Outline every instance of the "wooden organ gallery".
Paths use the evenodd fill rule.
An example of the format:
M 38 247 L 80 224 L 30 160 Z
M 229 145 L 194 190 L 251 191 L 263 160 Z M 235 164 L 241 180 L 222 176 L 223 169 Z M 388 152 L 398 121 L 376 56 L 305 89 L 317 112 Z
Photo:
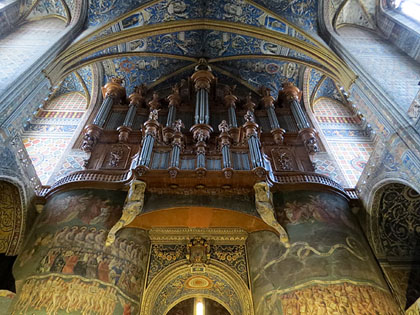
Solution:
M 328 177 L 315 173 L 310 158 L 318 149 L 317 131 L 313 128 L 301 103 L 301 91 L 287 80 L 275 98 L 265 86 L 257 92 L 220 83 L 205 59 L 201 59 L 190 76 L 159 90 L 148 90 L 145 85 L 132 87 L 133 93 L 127 96 L 122 78 L 114 77 L 102 87 L 103 100 L 80 136 L 81 147 L 86 153 L 85 170 L 72 173 L 59 180 L 43 194 L 44 209 L 16 264 L 14 273 L 19 289 L 11 308 L 11 314 L 143 314 L 147 315 L 170 314 L 398 314 L 398 309 L 354 215 L 350 210 L 354 192 L 343 188 Z M 39 264 L 31 264 L 35 256 Z

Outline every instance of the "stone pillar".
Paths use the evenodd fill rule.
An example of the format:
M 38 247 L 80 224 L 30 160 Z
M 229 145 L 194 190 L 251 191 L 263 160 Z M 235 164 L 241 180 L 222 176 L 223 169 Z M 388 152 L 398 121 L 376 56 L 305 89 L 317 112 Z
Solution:
M 302 92 L 290 82 L 286 82 L 282 84 L 283 89 L 279 91 L 278 97 L 280 102 L 287 104 L 291 109 L 294 118 L 297 124 L 299 130 L 299 134 L 304 143 L 308 153 L 313 154 L 318 152 L 318 148 L 316 135 L 317 133 L 315 129 L 311 128 L 307 117 L 305 112 L 300 105 L 300 101 L 302 96 Z
M 134 228 L 122 228 L 112 245 L 105 246 L 107 235 L 111 228 L 121 217 L 126 192 L 94 189 L 79 189 L 62 192 L 58 192 L 48 199 L 43 211 L 28 239 L 27 243 L 15 263 L 14 274 L 17 284 L 17 295 L 7 314 L 58 314 L 66 313 L 89 314 L 139 314 L 146 272 L 150 242 L 147 231 Z
M 308 191 L 281 191 L 274 186 L 273 202 L 277 217 L 281 225 L 286 228 L 289 237 L 290 245 L 286 246 L 279 241 L 278 235 L 268 231 L 250 233 L 247 241 L 248 255 L 253 293 L 255 315 L 282 314 L 399 314 L 400 313 L 360 228 L 349 208 L 348 201 L 342 196 L 332 192 Z
M 144 102 L 145 86 L 141 85 L 136 87 L 134 91 L 129 97 L 129 109 L 126 115 L 123 125 L 117 128 L 117 130 L 119 133 L 119 142 L 126 142 L 128 139 L 128 137 L 132 130 L 131 128 L 134 122 L 136 116 L 137 108 Z

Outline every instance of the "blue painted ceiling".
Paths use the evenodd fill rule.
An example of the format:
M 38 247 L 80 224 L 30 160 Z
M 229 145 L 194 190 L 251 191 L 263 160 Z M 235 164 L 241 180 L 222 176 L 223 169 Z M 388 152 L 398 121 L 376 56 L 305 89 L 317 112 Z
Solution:
M 238 83 L 256 90 L 263 85 L 269 87 L 274 95 L 280 89 L 282 81 L 290 81 L 302 89 L 304 69 L 309 68 L 321 75 L 314 75 L 311 82 L 311 92 L 322 76 L 320 70 L 326 72 L 325 67 L 312 55 L 307 53 L 308 49 L 323 50 L 324 44 L 316 38 L 318 1 L 312 0 L 257 0 L 253 1 L 237 0 L 222 1 L 192 0 L 172 0 L 150 1 L 128 0 L 90 0 L 86 35 L 75 43 L 79 47 L 73 52 L 82 51 L 74 64 L 65 69 L 64 72 L 78 71 L 79 75 L 86 74 L 86 66 L 93 62 L 101 63 L 105 70 L 103 77 L 104 82 L 117 75 L 124 78 L 127 93 L 131 93 L 134 86 L 142 84 L 162 87 L 161 78 L 167 78 L 167 84 L 179 79 L 181 74 L 172 75 L 175 71 L 189 77 L 199 58 L 205 57 L 220 77 L 234 79 Z M 288 43 L 288 39 L 299 40 L 307 49 L 301 50 Z M 213 24 L 193 24 L 194 21 L 211 21 Z M 221 28 L 213 27 L 214 21 L 220 22 Z M 322 90 L 329 91 L 334 87 L 330 84 Z M 88 90 L 92 89 L 92 84 L 86 84 Z M 263 36 L 268 32 L 271 36 Z M 74 85 L 80 91 L 80 86 Z

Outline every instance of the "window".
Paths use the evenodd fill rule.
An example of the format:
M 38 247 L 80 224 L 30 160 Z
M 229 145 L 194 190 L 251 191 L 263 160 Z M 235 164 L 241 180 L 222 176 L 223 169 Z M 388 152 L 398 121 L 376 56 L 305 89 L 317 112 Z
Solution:
M 399 11 L 403 14 L 419 22 L 420 22 L 420 0 L 391 0 L 390 3 L 391 8 L 395 9 Z

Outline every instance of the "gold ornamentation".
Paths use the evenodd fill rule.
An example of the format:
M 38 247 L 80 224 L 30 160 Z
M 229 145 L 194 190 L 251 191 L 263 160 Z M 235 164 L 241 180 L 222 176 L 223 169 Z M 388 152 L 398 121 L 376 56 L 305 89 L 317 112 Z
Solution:
M 409 307 L 406 312 L 406 315 L 420 315 L 420 297 L 416 302 Z
M 19 237 L 20 232 L 17 225 L 19 220 L 19 218 L 22 214 L 20 197 L 18 188 L 10 183 L 4 181 L 0 181 L 0 252 L 1 253 L 11 254 L 11 250 L 14 251 L 16 250 L 17 241 L 17 237 Z
M 125 226 L 132 222 L 136 216 L 140 214 L 144 204 L 144 194 L 146 186 L 144 182 L 138 180 L 134 180 L 131 184 L 125 203 L 124 207 L 122 211 L 122 215 L 118 222 L 112 227 L 108 234 L 105 246 L 110 246 L 114 242 L 116 237 L 116 233 Z
M 195 276 L 191 277 L 185 281 L 185 287 L 188 289 L 208 289 L 212 287 L 213 285 L 213 281 L 209 278 L 201 275 L 199 276 Z
M 180 301 L 190 297 L 200 296 L 212 299 L 220 303 L 232 314 L 254 315 L 251 293 L 248 288 L 235 272 L 221 263 L 213 260 L 207 267 L 205 273 L 198 275 L 191 274 L 190 267 L 184 261 L 180 261 L 162 270 L 152 281 L 146 291 L 142 301 L 141 314 L 145 315 L 164 314 Z M 209 288 L 196 288 L 193 290 L 187 287 L 188 280 L 194 279 L 196 277 L 204 277 L 210 279 L 213 285 Z
M 210 246 L 206 240 L 201 237 L 196 237 L 191 240 L 187 246 L 187 252 L 186 259 L 189 260 L 189 261 L 191 265 L 200 264 L 207 264 L 209 259 L 210 259 Z
M 195 236 L 201 236 L 213 244 L 228 244 L 237 245 L 245 244 L 248 234 L 246 231 L 238 228 L 194 228 L 154 228 L 149 231 L 149 237 L 153 243 L 166 244 L 184 244 Z
M 286 248 L 290 247 L 289 239 L 287 233 L 284 228 L 280 225 L 275 217 L 275 214 L 273 202 L 273 197 L 269 187 L 266 182 L 259 182 L 254 185 L 255 195 L 255 200 L 256 208 L 262 219 L 266 223 L 270 226 L 274 228 L 280 235 L 280 241 Z

